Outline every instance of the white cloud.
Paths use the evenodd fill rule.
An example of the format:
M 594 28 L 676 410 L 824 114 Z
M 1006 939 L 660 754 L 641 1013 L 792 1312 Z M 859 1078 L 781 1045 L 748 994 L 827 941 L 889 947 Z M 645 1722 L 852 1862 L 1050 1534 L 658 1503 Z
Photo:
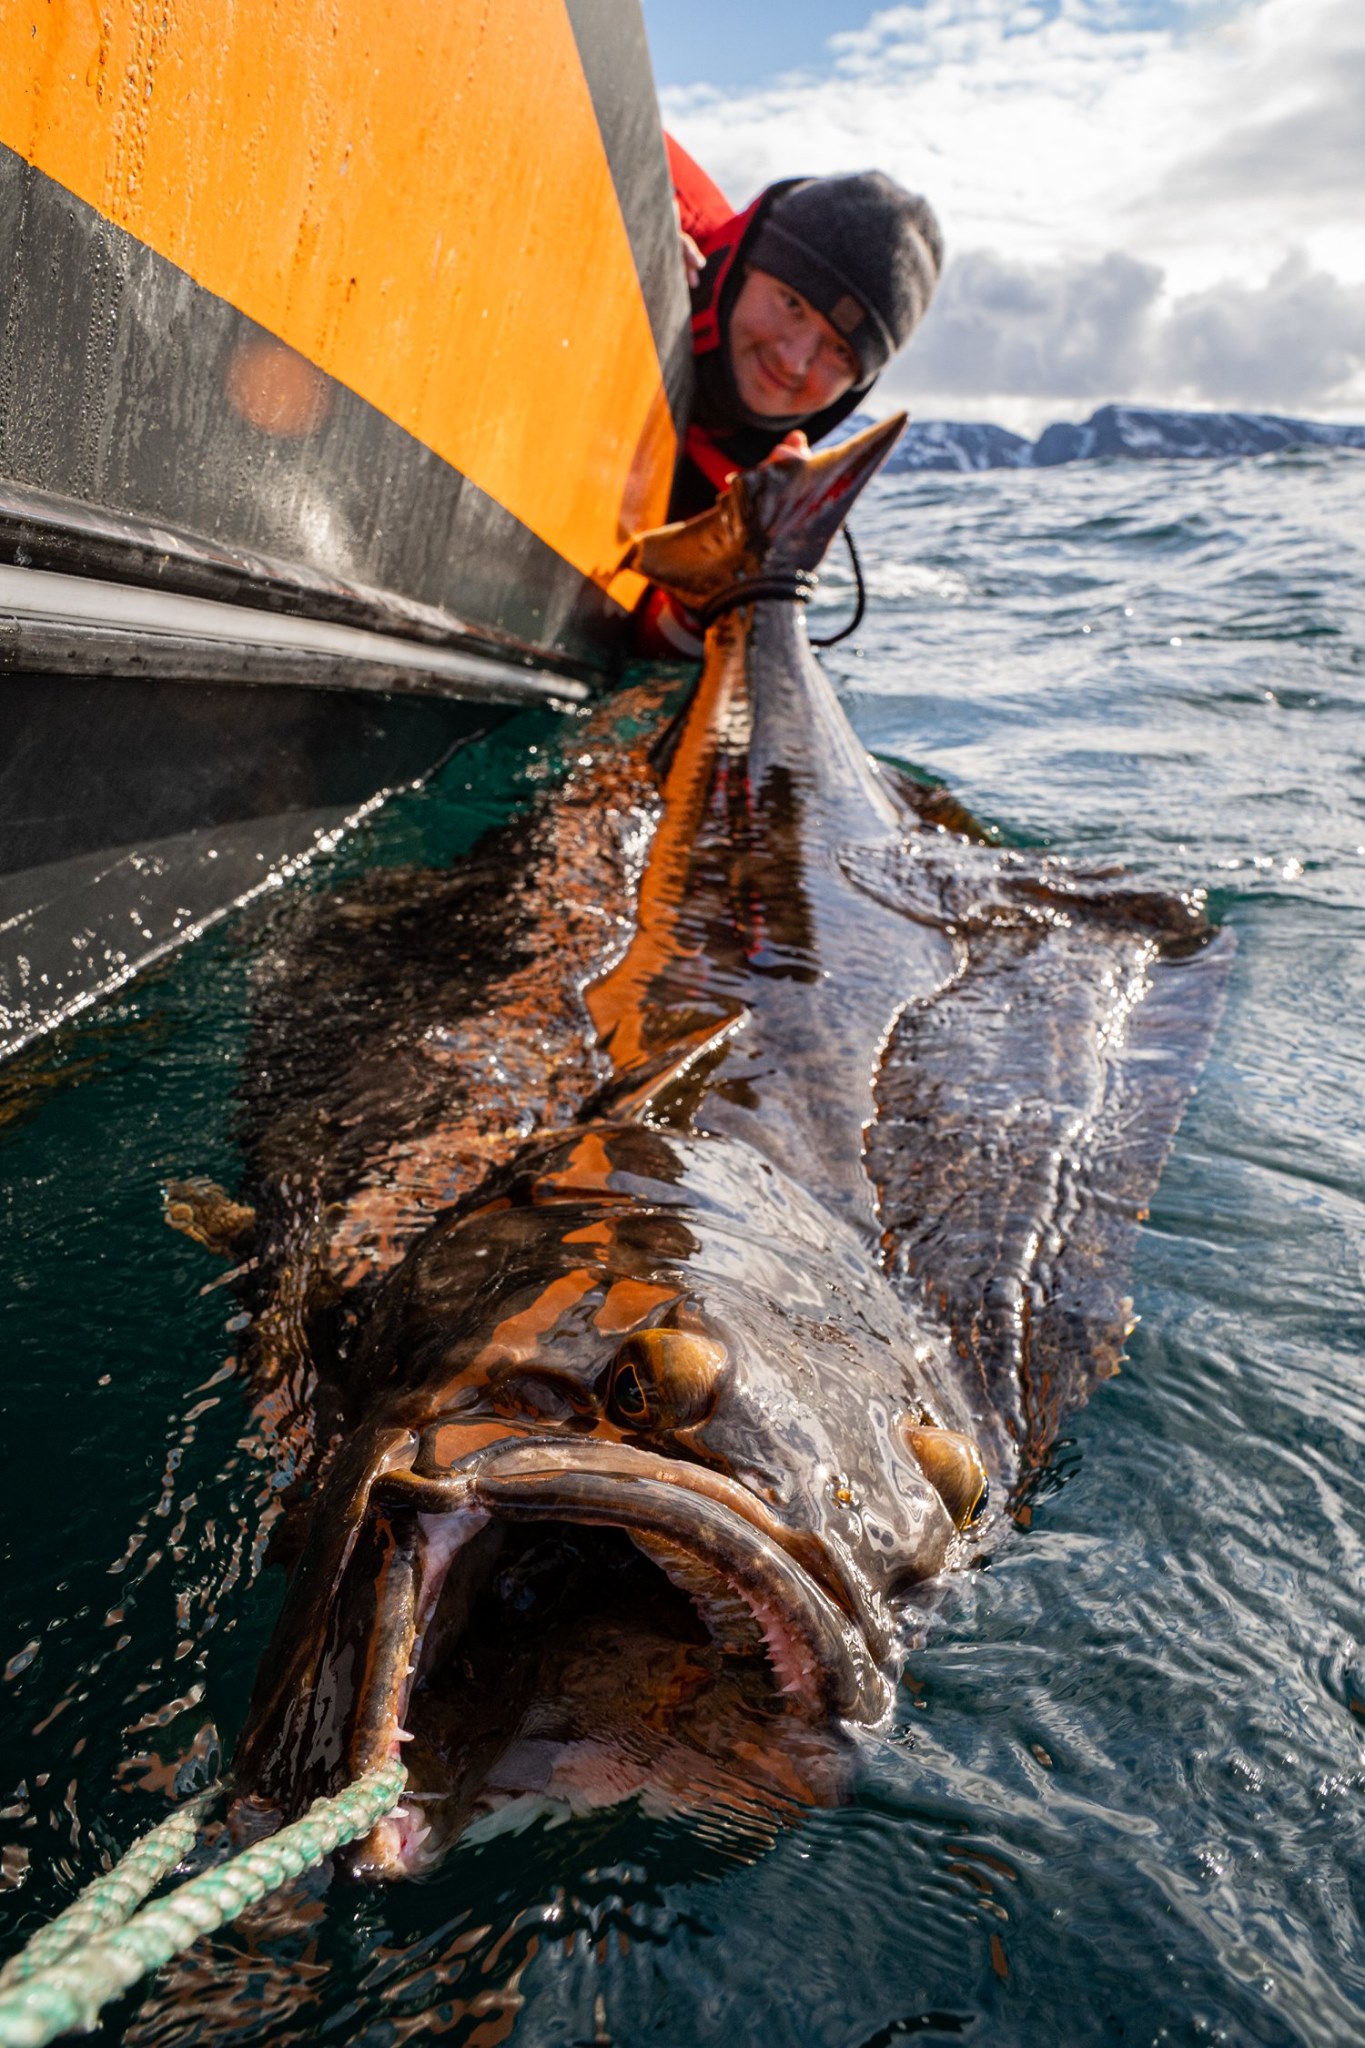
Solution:
M 864 28 L 831 38 L 830 70 L 731 95 L 707 86 L 664 95 L 667 122 L 738 201 L 794 169 L 826 173 L 878 164 L 931 198 L 943 217 L 951 261 L 939 300 L 891 385 L 918 391 L 920 414 L 954 399 L 956 411 L 1032 424 L 1068 402 L 1129 397 L 1169 403 L 1237 403 L 1365 415 L 1365 346 L 1358 314 L 1365 280 L 1365 118 L 1365 8 L 1356 0 L 1253 0 L 1213 18 L 1195 13 L 1181 27 L 1108 27 L 1114 10 L 1093 0 L 1064 0 L 1056 13 L 1010 0 L 931 0 L 875 13 Z
M 1160 270 L 1117 251 L 1092 260 L 1042 265 L 1010 262 L 980 249 L 959 257 L 947 270 L 933 312 L 900 373 L 888 380 L 888 396 L 899 385 L 947 394 L 1010 393 L 1025 398 L 1104 400 L 1128 389 L 1144 368 L 1151 309 L 1163 283 Z
M 1365 285 L 1346 285 L 1323 270 L 1314 270 L 1302 256 L 1291 256 L 1259 291 L 1231 284 L 1179 298 L 1156 338 L 1155 356 L 1172 388 L 1203 401 L 1253 408 L 1315 409 L 1333 404 L 1333 395 L 1349 387 L 1365 362 Z

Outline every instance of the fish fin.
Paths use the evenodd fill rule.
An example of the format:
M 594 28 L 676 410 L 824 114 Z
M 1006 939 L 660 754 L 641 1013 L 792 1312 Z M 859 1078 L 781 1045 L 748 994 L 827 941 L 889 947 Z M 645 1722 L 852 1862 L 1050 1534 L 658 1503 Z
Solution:
M 506 1164 L 537 1126 L 567 1123 L 580 1114 L 608 1071 L 588 1028 L 582 993 L 614 960 L 634 900 L 636 873 L 652 827 L 653 782 L 647 755 L 678 703 L 677 683 L 648 676 L 615 692 L 541 755 L 523 805 L 441 866 L 376 869 L 277 907 L 269 945 L 258 960 L 238 1130 L 271 1228 L 299 1246 L 299 1286 L 305 1302 L 346 1303 L 346 1313 L 371 1295 L 431 1221 Z M 303 1186 L 313 1188 L 320 1211 L 317 1230 L 302 1234 L 292 1219 Z
M 234 1255 L 250 1238 L 257 1227 L 257 1212 L 252 1206 L 237 1202 L 217 1183 L 199 1176 L 168 1182 L 163 1187 L 163 1219 L 171 1227 L 185 1234 L 215 1254 L 226 1257 Z
M 893 756 L 878 753 L 873 756 L 880 778 L 899 806 L 918 824 L 936 828 L 979 844 L 999 844 L 1002 838 L 998 828 L 980 820 L 941 782 L 920 772 Z
M 1107 878 L 1088 879 L 1041 862 L 1030 872 L 1014 855 L 1017 870 L 992 916 L 981 908 L 966 929 L 961 972 L 929 999 L 904 1009 L 890 1035 L 875 1086 L 876 1113 L 866 1135 L 866 1163 L 877 1191 L 887 1271 L 905 1299 L 926 1303 L 946 1320 L 959 1355 L 975 1369 L 980 1412 L 1004 1423 L 997 1458 L 1035 1463 L 1044 1455 L 1063 1417 L 1119 1367 L 1131 1306 L 1124 1291 L 1136 1236 L 1220 1015 L 1233 946 L 1230 934 L 1213 934 L 1182 900 Z
M 607 1084 L 584 1113 L 586 1119 L 645 1121 L 673 1121 L 680 1112 L 685 1117 L 713 1059 L 719 1056 L 747 1021 L 747 1013 L 740 1011 L 720 1021 L 706 1023 L 648 1055 L 642 1055 Z

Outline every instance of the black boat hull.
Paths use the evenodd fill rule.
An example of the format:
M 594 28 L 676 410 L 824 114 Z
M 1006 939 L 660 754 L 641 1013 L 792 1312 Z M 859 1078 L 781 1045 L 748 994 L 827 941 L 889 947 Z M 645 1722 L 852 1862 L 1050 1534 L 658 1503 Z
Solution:
M 292 686 L 194 684 L 159 678 L 91 678 L 14 675 L 3 678 L 6 744 L 0 763 L 0 1056 L 87 1006 L 263 888 L 277 886 L 395 790 L 422 778 L 453 749 L 507 716 L 500 707 L 438 696 Z

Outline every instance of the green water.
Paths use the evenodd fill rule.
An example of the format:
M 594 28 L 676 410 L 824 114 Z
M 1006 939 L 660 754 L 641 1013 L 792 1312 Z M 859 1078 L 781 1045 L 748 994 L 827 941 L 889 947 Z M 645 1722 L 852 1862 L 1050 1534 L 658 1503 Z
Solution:
M 5 1748 L 23 1788 L 11 1803 L 9 1865 L 22 1920 L 55 1910 L 90 1869 L 90 1845 L 125 1841 L 129 1820 L 164 1811 L 164 1773 L 158 1761 L 187 1739 L 194 1750 L 176 1789 L 212 1777 L 241 1714 L 277 1602 L 276 1574 L 257 1581 L 262 1494 L 273 1478 L 248 1437 L 233 1348 L 239 1308 L 219 1261 L 160 1222 L 163 1183 L 197 1173 L 234 1185 L 240 1177 L 236 1089 L 250 1023 L 251 965 L 290 916 L 298 888 L 333 887 L 362 866 L 450 862 L 531 793 L 544 776 L 565 721 L 533 712 L 462 752 L 427 789 L 405 794 L 297 886 L 248 909 L 96 1013 L 0 1071 L 6 1435 L 11 1454 L 4 1506 Z M 130 1725 L 160 1715 L 160 1724 L 131 1738 Z

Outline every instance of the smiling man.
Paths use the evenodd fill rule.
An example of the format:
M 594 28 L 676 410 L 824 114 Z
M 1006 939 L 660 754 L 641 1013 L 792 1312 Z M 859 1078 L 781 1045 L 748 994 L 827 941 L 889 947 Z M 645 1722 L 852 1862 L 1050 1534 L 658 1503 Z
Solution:
M 886 363 L 907 342 L 929 304 L 942 262 L 942 238 L 932 207 L 881 172 L 782 181 L 739 213 L 696 162 L 671 137 L 666 140 L 692 290 L 696 399 L 669 510 L 679 520 L 709 507 L 736 472 L 762 462 L 784 445 L 800 448 L 826 434 L 862 402 Z M 694 626 L 674 601 L 653 590 L 644 604 L 642 651 L 688 655 L 701 652 Z

